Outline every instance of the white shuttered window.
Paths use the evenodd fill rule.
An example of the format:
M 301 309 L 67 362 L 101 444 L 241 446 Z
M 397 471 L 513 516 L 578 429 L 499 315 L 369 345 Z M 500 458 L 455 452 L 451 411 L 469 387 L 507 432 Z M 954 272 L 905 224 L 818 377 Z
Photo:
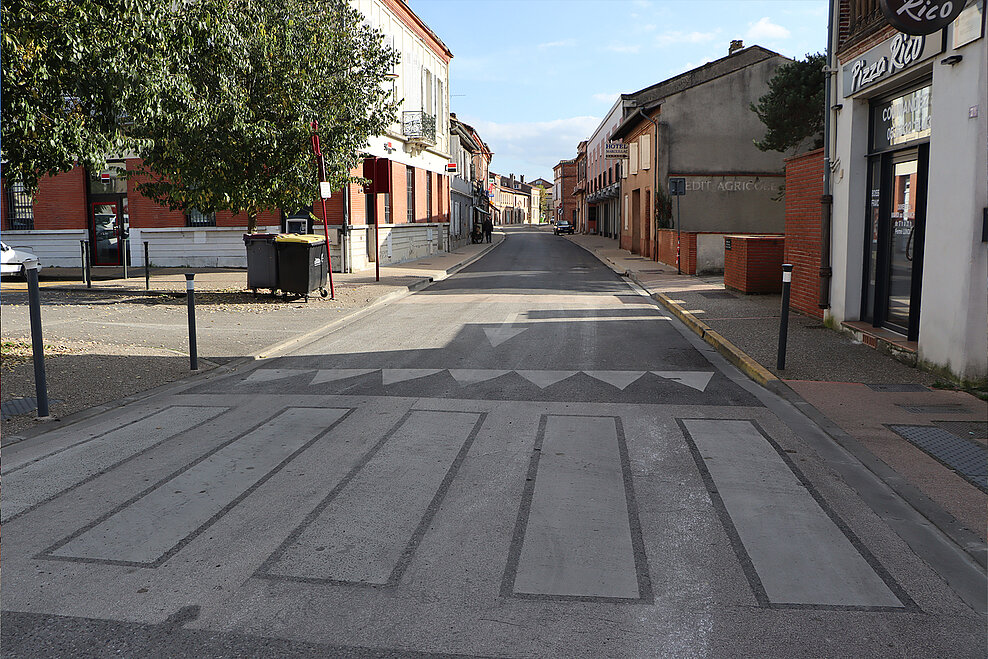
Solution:
M 641 167 L 644 171 L 650 168 L 651 140 L 650 134 L 643 134 L 640 139 L 641 141 Z

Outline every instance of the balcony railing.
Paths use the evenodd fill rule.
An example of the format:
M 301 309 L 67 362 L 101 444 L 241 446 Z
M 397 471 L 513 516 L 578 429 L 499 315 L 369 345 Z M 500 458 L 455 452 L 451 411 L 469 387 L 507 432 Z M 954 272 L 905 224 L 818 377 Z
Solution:
M 420 111 L 403 111 L 402 116 L 402 134 L 411 141 L 434 145 L 436 144 L 436 116 Z

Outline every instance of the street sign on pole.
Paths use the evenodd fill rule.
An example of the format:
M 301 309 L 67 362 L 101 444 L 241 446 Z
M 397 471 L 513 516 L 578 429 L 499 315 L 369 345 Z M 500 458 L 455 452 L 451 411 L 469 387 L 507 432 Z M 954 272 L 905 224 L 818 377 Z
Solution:
M 686 194 L 686 181 L 684 177 L 671 177 L 669 180 L 669 192 L 670 196 L 682 196 Z
M 682 275 L 681 252 L 681 248 L 680 244 L 681 236 L 681 224 L 680 203 L 679 198 L 686 195 L 686 182 L 684 177 L 669 177 L 669 194 L 677 198 L 676 220 L 677 236 L 677 273 Z

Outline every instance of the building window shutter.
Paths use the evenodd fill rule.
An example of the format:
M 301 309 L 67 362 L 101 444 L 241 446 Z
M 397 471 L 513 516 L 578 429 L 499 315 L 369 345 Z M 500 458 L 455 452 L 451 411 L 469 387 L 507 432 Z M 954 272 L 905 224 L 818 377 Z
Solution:
M 651 138 L 650 134 L 645 134 L 641 136 L 641 167 L 644 171 L 650 168 L 650 162 L 651 146 L 650 144 Z
M 629 152 L 630 164 L 630 174 L 634 175 L 638 173 L 639 165 L 639 152 L 638 154 L 639 146 L 637 141 L 630 144 Z
M 629 164 L 627 159 L 623 159 L 621 162 L 621 175 L 622 179 L 627 179 L 628 173 Z
M 623 210 L 624 220 L 624 229 L 627 231 L 629 228 L 629 195 L 625 194 L 624 197 L 624 206 Z

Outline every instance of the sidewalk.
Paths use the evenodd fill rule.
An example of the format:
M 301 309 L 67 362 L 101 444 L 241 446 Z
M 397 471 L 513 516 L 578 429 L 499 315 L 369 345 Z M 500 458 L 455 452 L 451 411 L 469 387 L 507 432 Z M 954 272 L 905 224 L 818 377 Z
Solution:
M 171 292 L 185 294 L 186 288 L 185 273 L 195 272 L 195 291 L 200 292 L 229 292 L 246 290 L 246 268 L 151 268 L 150 287 L 146 288 L 145 268 L 130 267 L 126 280 L 121 266 L 105 266 L 92 269 L 92 286 L 87 288 L 83 268 L 44 268 L 39 272 L 40 286 L 45 289 L 132 294 L 146 292 Z M 439 252 L 429 257 L 397 264 L 382 265 L 380 269 L 380 282 L 375 281 L 375 267 L 350 273 L 332 272 L 333 285 L 344 289 L 370 285 L 391 284 L 418 285 L 443 279 L 456 269 L 474 260 L 504 239 L 503 231 L 494 233 L 492 244 L 465 244 L 449 252 Z M 26 282 L 4 280 L 0 286 L 3 292 L 15 292 L 26 291 Z
M 497 232 L 492 244 L 469 244 L 415 261 L 381 267 L 381 280 L 376 282 L 374 268 L 350 274 L 334 273 L 335 299 L 310 296 L 308 302 L 260 293 L 255 297 L 246 287 L 245 269 L 152 269 L 150 291 L 146 291 L 143 270 L 134 268 L 126 280 L 118 270 L 96 270 L 92 289 L 80 281 L 81 270 L 52 268 L 41 271 L 42 322 L 49 398 L 54 422 L 43 423 L 34 419 L 36 404 L 26 285 L 23 281 L 2 281 L 3 312 L 0 321 L 3 343 L 1 407 L 3 446 L 51 428 L 52 423 L 71 423 L 75 415 L 91 414 L 146 394 L 151 390 L 188 377 L 210 377 L 209 372 L 281 354 L 381 306 L 446 277 L 479 258 L 504 240 L 504 232 Z M 190 371 L 188 322 L 185 271 L 195 271 L 198 372 Z
M 965 392 L 934 388 L 938 377 L 906 365 L 881 352 L 853 340 L 849 335 L 826 328 L 820 320 L 793 312 L 790 316 L 785 371 L 776 369 L 781 303 L 781 295 L 748 295 L 726 290 L 721 276 L 701 277 L 678 275 L 675 268 L 620 250 L 615 240 L 598 236 L 576 235 L 569 238 L 621 274 L 631 279 L 750 377 L 802 409 L 835 440 L 880 477 L 984 566 L 986 561 L 986 440 L 988 436 L 988 403 Z

